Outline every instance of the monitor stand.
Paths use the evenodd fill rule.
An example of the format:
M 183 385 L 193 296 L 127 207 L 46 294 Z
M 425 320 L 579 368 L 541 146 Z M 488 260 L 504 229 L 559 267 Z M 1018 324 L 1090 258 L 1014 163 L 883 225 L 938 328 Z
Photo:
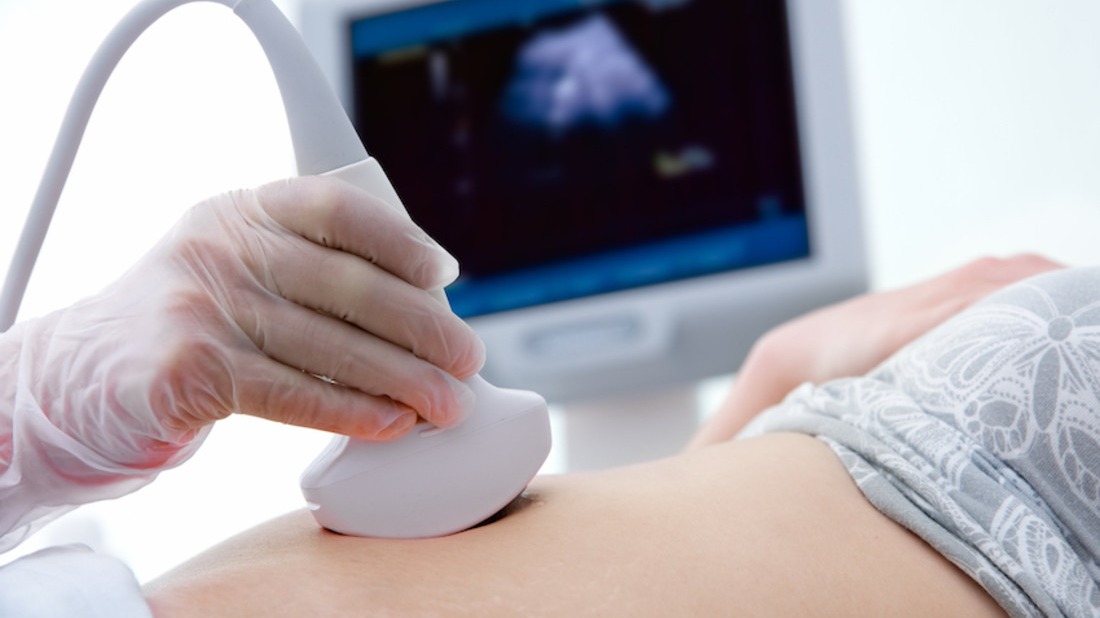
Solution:
M 564 466 L 570 472 L 590 471 L 648 461 L 672 455 L 682 450 L 699 426 L 700 388 L 694 381 L 660 390 L 556 405 L 559 412 L 562 434 L 560 441 L 564 447 Z

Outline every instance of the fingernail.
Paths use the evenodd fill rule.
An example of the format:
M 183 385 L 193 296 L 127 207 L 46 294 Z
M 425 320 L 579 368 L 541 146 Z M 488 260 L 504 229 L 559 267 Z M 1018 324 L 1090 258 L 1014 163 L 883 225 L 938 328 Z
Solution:
M 397 438 L 406 434 L 415 426 L 418 416 L 416 412 L 410 408 L 401 404 L 395 402 L 394 406 L 396 413 L 396 417 L 378 432 L 378 438 L 385 440 Z
M 437 263 L 436 281 L 434 287 L 442 288 L 455 281 L 459 277 L 460 269 L 457 259 L 440 247 Z
M 462 382 L 456 380 L 452 382 L 452 387 L 456 404 L 452 409 L 447 410 L 444 416 L 437 425 L 444 427 L 452 427 L 459 424 L 469 417 L 473 411 L 476 404 L 476 396 L 468 386 Z
M 473 334 L 476 348 L 475 355 L 474 368 L 470 375 L 478 373 L 484 368 L 487 357 L 487 350 L 483 339 L 475 332 Z

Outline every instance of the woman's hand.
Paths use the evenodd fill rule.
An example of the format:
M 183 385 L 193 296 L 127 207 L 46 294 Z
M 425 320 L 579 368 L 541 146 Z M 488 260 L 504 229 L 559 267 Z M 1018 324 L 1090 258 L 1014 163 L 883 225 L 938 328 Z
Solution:
M 483 345 L 471 329 L 428 293 L 456 277 L 458 264 L 400 211 L 339 180 L 316 177 L 295 179 L 219 196 L 195 207 L 141 262 L 103 292 L 55 314 L 15 327 L 23 340 L 19 357 L 20 405 L 36 407 L 67 435 L 117 464 L 136 467 L 159 467 L 204 427 L 234 412 L 371 439 L 392 439 L 408 431 L 420 417 L 443 427 L 459 422 L 472 404 L 472 393 L 460 380 L 477 372 L 484 359 Z
M 759 412 L 781 401 L 790 390 L 805 382 L 819 384 L 836 378 L 863 375 L 910 342 L 982 298 L 1011 283 L 1062 266 L 1042 257 L 1023 255 L 1007 259 L 985 258 L 931 279 L 899 290 L 863 295 L 810 313 L 779 326 L 765 334 L 756 344 L 740 370 L 724 403 L 688 446 L 701 446 L 730 439 Z

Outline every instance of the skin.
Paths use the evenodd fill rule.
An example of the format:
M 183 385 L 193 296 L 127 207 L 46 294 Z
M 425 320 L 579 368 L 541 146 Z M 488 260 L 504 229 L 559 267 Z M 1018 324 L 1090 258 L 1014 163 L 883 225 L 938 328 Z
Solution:
M 657 616 L 680 615 L 814 616 L 996 616 L 1004 613 L 973 580 L 910 532 L 869 505 L 830 448 L 808 435 L 780 434 L 730 441 L 743 424 L 798 384 L 863 373 L 924 332 L 1001 286 L 1059 266 L 1042 258 L 1023 256 L 1006 260 L 982 260 L 905 290 L 864 296 L 785 324 L 762 338 L 748 358 L 723 405 L 683 454 L 653 462 L 591 473 L 541 477 L 495 522 L 448 537 L 408 541 L 344 537 L 321 530 L 306 511 L 288 514 L 227 540 L 146 586 L 147 597 L 158 618 L 219 615 L 310 616 L 362 615 L 531 616 Z
M 944 615 L 995 616 L 1003 614 L 981 588 L 918 538 L 871 508 L 827 446 L 803 435 L 778 434 L 699 449 L 683 456 L 596 473 L 538 478 L 525 497 L 497 522 L 447 537 L 409 541 L 345 537 L 321 530 L 305 511 L 283 516 L 221 544 L 147 586 L 147 595 L 159 618 L 223 615 L 308 616 L 608 616 L 731 615 L 759 616 Z
M 783 324 L 767 333 L 755 344 L 721 406 L 688 445 L 693 448 L 728 440 L 761 411 L 781 401 L 786 394 L 802 383 L 821 384 L 833 379 L 864 375 L 913 340 L 990 294 L 1012 283 L 1063 266 L 1040 256 L 1024 254 L 1005 259 L 982 258 L 935 277 L 900 289 L 863 295 L 817 310 Z

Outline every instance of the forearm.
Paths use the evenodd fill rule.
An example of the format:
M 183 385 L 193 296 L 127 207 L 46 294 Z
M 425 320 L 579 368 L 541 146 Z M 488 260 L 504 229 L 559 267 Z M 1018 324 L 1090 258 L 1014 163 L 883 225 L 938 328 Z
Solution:
M 18 544 L 44 523 L 68 510 L 57 503 L 53 485 L 58 482 L 58 474 L 49 464 L 52 459 L 50 451 L 36 434 L 42 433 L 43 427 L 41 410 L 34 410 L 27 395 L 29 376 L 28 359 L 24 357 L 24 345 L 27 333 L 34 323 L 24 322 L 14 326 L 0 336 L 0 410 L 0 551 L 5 551 Z
M 20 325 L 16 325 L 0 335 L 0 376 L 4 377 L 0 381 L 0 474 L 9 467 L 12 459 L 12 423 L 15 404 L 18 369 L 18 359 L 22 338 Z
M 730 439 L 763 410 L 778 403 L 794 388 L 805 382 L 820 384 L 837 378 L 863 375 L 913 340 L 985 296 L 1013 282 L 1060 266 L 1056 263 L 1034 256 L 1025 255 L 1007 259 L 983 259 L 931 279 L 897 290 L 863 295 L 807 314 L 773 329 L 756 344 L 738 375 L 725 402 L 689 446 L 694 447 Z

